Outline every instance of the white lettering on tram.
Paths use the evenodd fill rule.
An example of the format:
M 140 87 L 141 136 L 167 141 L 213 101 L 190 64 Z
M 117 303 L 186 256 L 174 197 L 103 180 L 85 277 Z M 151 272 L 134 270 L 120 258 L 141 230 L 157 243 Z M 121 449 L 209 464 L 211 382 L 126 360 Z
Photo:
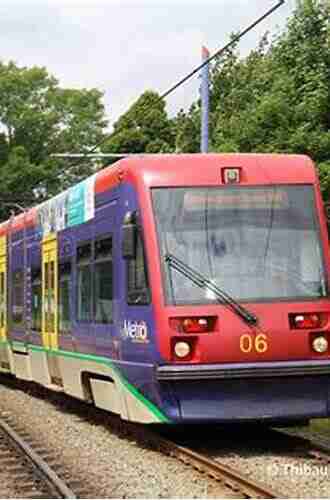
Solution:
M 148 329 L 147 325 L 144 321 L 128 320 L 124 320 L 124 326 L 122 332 L 124 338 L 129 338 L 132 342 L 147 343 L 149 342 L 148 335 Z

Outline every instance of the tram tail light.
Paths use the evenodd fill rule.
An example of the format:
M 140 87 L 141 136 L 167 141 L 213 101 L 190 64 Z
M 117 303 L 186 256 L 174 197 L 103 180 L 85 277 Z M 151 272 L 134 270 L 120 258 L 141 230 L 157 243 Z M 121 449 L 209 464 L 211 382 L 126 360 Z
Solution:
M 171 328 L 176 331 L 182 333 L 192 333 L 196 334 L 203 333 L 207 333 L 212 331 L 215 329 L 216 317 L 208 316 L 203 316 L 201 317 L 182 317 L 170 318 L 169 323 Z
M 327 324 L 328 316 L 324 313 L 301 313 L 297 314 L 290 314 L 289 319 L 290 325 L 292 329 L 318 329 L 323 327 Z

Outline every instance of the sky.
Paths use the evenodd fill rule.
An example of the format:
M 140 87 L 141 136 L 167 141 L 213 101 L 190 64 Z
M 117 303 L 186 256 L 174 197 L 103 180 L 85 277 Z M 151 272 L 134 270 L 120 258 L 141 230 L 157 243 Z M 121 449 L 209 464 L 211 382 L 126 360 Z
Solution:
M 86 0 L 0 0 L 0 61 L 7 63 L 10 59 L 20 66 L 43 66 L 56 77 L 62 87 L 77 88 L 96 88 L 104 92 L 104 103 L 110 127 L 146 89 L 152 89 L 162 93 L 188 73 L 201 62 L 201 45 L 206 45 L 212 53 L 227 43 L 231 32 L 241 31 L 273 6 L 277 4 L 279 0 L 175 0 Z M 285 4 L 243 39 L 240 44 L 241 55 L 245 55 L 256 46 L 263 33 L 268 30 L 273 35 L 283 28 L 295 5 L 295 0 L 286 0 Z M 171 116 L 181 108 L 185 109 L 198 97 L 199 80 L 195 76 L 191 81 L 180 88 L 167 99 L 167 108 Z

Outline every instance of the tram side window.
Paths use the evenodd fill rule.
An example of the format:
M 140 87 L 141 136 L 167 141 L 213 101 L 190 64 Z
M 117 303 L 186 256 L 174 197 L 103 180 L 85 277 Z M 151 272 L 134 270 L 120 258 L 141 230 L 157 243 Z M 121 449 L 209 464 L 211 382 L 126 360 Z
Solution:
M 112 238 L 110 237 L 101 240 L 96 240 L 95 245 L 94 281 L 94 322 L 106 324 L 111 323 L 113 319 L 112 306 L 113 308 L 113 272 L 112 249 Z
M 128 304 L 141 305 L 147 305 L 150 301 L 150 294 L 145 260 L 145 256 L 143 242 L 141 234 L 138 234 L 136 240 L 136 245 L 135 258 L 127 260 L 128 290 Z
M 42 325 L 42 284 L 41 269 L 32 270 L 31 276 L 32 280 L 32 329 L 36 331 L 41 331 Z
M 71 262 L 66 262 L 59 265 L 59 332 L 64 333 L 69 332 L 71 328 L 70 307 L 70 293 L 71 271 Z
M 24 289 L 24 285 L 23 281 L 24 279 L 24 275 L 23 270 L 18 270 L 13 272 L 13 293 L 12 298 L 13 296 L 12 311 L 12 321 L 14 327 L 23 327 L 23 317 Z
M 78 286 L 77 295 L 77 320 L 87 322 L 91 321 L 91 312 L 92 284 L 91 275 L 92 251 L 91 243 L 89 243 L 78 247 L 77 252 L 77 282 Z

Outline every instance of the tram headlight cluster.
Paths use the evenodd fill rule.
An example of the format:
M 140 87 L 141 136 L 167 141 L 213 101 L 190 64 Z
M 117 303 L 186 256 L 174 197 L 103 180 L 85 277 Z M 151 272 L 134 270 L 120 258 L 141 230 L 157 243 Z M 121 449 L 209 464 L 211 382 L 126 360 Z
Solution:
M 315 352 L 320 353 L 320 354 L 325 353 L 328 349 L 328 341 L 325 336 L 322 335 L 315 338 L 314 339 L 312 342 L 312 346 Z
M 185 358 L 190 355 L 191 349 L 191 348 L 188 342 L 183 341 L 179 341 L 175 343 L 174 350 L 175 355 L 179 358 Z

